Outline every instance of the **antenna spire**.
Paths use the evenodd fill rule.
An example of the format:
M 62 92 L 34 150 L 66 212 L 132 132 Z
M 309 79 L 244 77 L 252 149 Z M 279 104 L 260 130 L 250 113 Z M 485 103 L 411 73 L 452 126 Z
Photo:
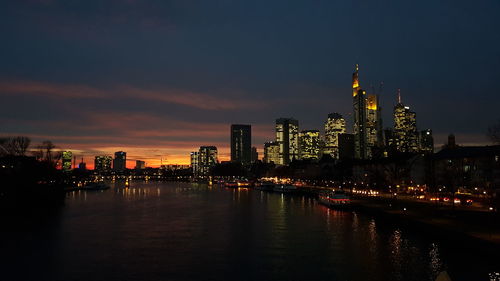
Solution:
M 401 92 L 399 87 L 397 91 L 398 103 L 401 104 Z

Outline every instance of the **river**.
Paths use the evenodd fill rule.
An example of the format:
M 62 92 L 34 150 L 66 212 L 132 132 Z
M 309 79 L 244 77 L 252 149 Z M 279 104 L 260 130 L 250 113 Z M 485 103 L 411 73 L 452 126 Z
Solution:
M 210 280 L 433 280 L 441 270 L 447 270 L 453 280 L 489 280 L 488 275 L 499 271 L 499 255 L 485 253 L 479 249 L 475 251 L 427 231 L 420 231 L 418 227 L 356 211 L 335 211 L 318 204 L 313 198 L 269 193 L 248 189 L 233 189 L 189 183 L 144 183 L 134 182 L 126 189 L 123 183 L 112 184 L 111 189 L 103 191 L 81 191 L 68 193 L 64 206 L 50 216 L 18 218 L 3 223 L 5 227 L 0 236 L 2 249 L 0 280 Z

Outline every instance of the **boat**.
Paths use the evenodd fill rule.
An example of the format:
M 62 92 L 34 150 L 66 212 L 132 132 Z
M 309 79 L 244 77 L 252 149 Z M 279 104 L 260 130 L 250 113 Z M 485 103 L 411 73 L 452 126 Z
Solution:
M 235 181 L 231 181 L 225 182 L 224 186 L 226 187 L 235 188 L 246 188 L 250 186 L 250 182 L 245 180 L 237 180 Z
M 103 182 L 91 182 L 82 187 L 81 189 L 86 190 L 105 190 L 110 188 L 111 187 Z
M 227 187 L 233 188 L 237 188 L 238 186 L 238 182 L 234 181 L 227 181 L 229 182 L 225 182 L 224 186 Z
M 272 182 L 260 182 L 255 185 L 254 189 L 262 191 L 273 191 L 273 190 L 276 185 Z
M 239 180 L 241 181 L 237 181 L 238 188 L 239 187 L 244 187 L 242 188 L 249 187 L 251 186 L 251 183 L 249 181 L 245 180 Z
M 278 184 L 273 187 L 273 191 L 276 192 L 285 193 L 289 193 L 298 191 L 297 187 L 295 185 L 287 184 Z
M 324 205 L 328 207 L 337 208 L 346 208 L 350 206 L 351 205 L 351 201 L 349 197 L 343 192 L 338 191 L 336 192 L 332 192 L 321 194 L 319 195 L 318 199 L 319 203 Z

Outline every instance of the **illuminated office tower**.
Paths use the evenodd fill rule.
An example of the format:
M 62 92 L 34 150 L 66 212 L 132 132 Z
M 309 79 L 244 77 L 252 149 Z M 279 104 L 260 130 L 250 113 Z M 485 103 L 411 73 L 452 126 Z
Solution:
M 199 171 L 199 152 L 195 151 L 190 153 L 191 167 L 192 171 L 194 176 L 197 176 Z
M 416 113 L 411 111 L 409 107 L 404 105 L 401 100 L 401 95 L 398 89 L 398 102 L 394 108 L 394 123 L 393 140 L 393 144 L 398 152 L 419 152 L 418 135 L 416 121 Z
M 352 83 L 353 107 L 354 111 L 353 120 L 354 142 L 355 146 L 355 159 L 364 159 L 368 158 L 368 153 L 366 127 L 366 92 L 361 89 L 359 82 L 359 67 L 356 63 L 356 69 L 352 76 Z
M 238 162 L 244 164 L 250 164 L 252 159 L 251 158 L 251 125 L 237 125 L 233 124 L 231 127 L 230 139 L 231 147 L 231 162 Z
M 290 163 L 294 159 L 299 159 L 299 152 L 298 129 L 298 121 L 294 119 L 290 118 L 280 118 L 276 120 L 276 140 L 279 145 L 279 163 L 276 164 L 286 165 Z
M 353 124 L 355 151 L 355 159 L 371 159 L 373 156 L 373 151 L 375 147 L 382 145 L 382 132 L 381 109 L 379 105 L 379 99 L 376 93 L 368 94 L 361 88 L 359 80 L 359 66 L 357 65 L 352 77 L 353 102 L 354 114 L 353 118 L 354 124 Z
M 305 160 L 310 159 L 315 160 L 319 159 L 320 155 L 320 132 L 317 130 L 307 130 L 300 132 L 299 136 L 300 152 L 300 158 Z
M 279 156 L 279 152 L 280 148 L 279 143 L 275 142 L 266 142 L 264 145 L 264 155 L 263 162 L 268 163 L 270 163 L 279 164 L 279 160 L 280 160 Z
M 339 134 L 343 134 L 346 133 L 346 122 L 344 118 L 340 114 L 336 113 L 332 113 L 328 115 L 328 119 L 325 123 L 325 144 L 323 154 L 329 154 L 332 158 L 337 159 L 339 158 Z
M 381 108 L 379 104 L 379 96 L 374 93 L 367 95 L 366 106 L 366 136 L 367 154 L 367 158 L 371 158 L 374 157 L 374 148 L 383 146 L 383 136 L 381 114 Z
M 72 168 L 72 152 L 70 151 L 63 151 L 62 154 L 62 170 L 65 171 L 70 171 Z
M 433 139 L 432 130 L 428 129 L 420 132 L 420 138 L 419 142 L 420 146 L 420 151 L 424 153 L 433 153 L 434 151 L 434 143 Z
M 204 176 L 208 176 L 210 173 L 210 169 L 215 166 L 218 162 L 218 155 L 217 148 L 214 146 L 201 146 L 199 150 L 199 159 L 198 163 L 199 167 L 199 175 Z
M 116 152 L 115 151 L 113 162 L 113 170 L 117 172 L 121 172 L 125 171 L 126 167 L 126 152 L 120 151 Z
M 94 169 L 95 170 L 101 172 L 105 172 L 111 170 L 111 166 L 112 158 L 111 156 L 95 156 Z

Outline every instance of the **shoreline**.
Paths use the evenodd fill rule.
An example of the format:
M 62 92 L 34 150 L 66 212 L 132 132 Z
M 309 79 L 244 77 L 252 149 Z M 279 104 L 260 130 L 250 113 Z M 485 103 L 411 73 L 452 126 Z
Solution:
M 353 210 L 369 214 L 386 217 L 406 224 L 410 224 L 411 227 L 417 226 L 426 229 L 421 229 L 432 235 L 441 236 L 453 242 L 460 242 L 461 246 L 468 245 L 472 247 L 476 246 L 480 246 L 491 251 L 498 252 L 500 249 L 500 219 L 496 213 L 481 213 L 473 211 L 450 210 L 427 206 L 424 208 L 416 204 L 394 200 L 382 200 L 370 198 L 364 198 L 354 197 L 352 200 Z M 488 226 L 483 225 L 486 223 L 492 224 Z

